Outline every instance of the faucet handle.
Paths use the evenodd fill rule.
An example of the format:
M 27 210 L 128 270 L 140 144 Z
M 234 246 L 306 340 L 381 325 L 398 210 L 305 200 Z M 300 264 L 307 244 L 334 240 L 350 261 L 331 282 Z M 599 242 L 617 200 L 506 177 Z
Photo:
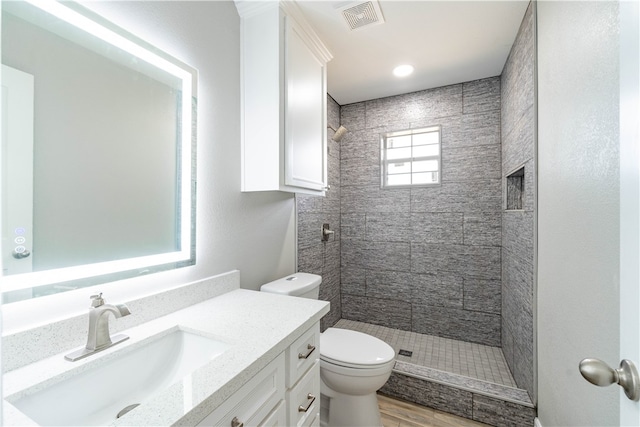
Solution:
M 91 307 L 95 308 L 100 306 L 104 305 L 105 301 L 102 297 L 102 293 L 97 294 L 99 295 L 93 295 L 89 298 L 92 300 L 91 305 Z

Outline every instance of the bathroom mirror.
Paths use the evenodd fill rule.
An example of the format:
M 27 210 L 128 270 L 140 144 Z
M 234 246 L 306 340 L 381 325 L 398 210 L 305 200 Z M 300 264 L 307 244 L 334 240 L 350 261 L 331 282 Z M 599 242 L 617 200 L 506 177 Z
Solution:
M 2 148 L 1 152 L 2 288 L 3 304 L 194 264 L 195 260 L 195 135 L 197 74 L 195 70 L 77 4 L 69 2 L 27 0 L 2 2 Z

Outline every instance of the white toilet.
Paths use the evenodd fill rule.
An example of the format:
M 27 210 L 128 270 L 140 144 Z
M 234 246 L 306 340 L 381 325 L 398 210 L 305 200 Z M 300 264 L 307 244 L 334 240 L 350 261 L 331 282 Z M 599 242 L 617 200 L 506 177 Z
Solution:
M 395 360 L 395 353 L 392 347 L 375 337 L 359 332 L 336 328 L 328 328 L 320 337 L 321 414 L 320 426 L 359 426 L 363 427 L 382 426 L 376 395 L 376 391 L 384 385 L 390 376 Z M 263 285 L 261 291 L 286 295 L 317 299 L 322 278 L 318 275 L 306 273 L 297 273 Z

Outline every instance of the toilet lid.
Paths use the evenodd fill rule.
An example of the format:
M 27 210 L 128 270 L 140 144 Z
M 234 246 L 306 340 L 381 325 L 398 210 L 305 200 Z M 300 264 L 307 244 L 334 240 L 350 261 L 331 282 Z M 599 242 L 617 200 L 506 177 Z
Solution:
M 337 328 L 328 328 L 324 333 L 320 334 L 320 353 L 321 359 L 340 365 L 369 367 L 381 365 L 390 362 L 395 356 L 395 352 L 391 346 L 379 339 L 369 335 L 355 331 Z

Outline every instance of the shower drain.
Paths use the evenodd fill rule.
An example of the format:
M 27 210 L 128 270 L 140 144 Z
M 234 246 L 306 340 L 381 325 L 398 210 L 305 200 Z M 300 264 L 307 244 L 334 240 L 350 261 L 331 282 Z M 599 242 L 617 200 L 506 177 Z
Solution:
M 141 404 L 137 403 L 136 403 L 127 406 L 120 411 L 117 415 L 116 418 L 119 418 L 123 416 Z
M 398 353 L 400 354 L 398 355 L 404 356 L 411 357 L 413 352 L 408 350 L 400 349 Z

